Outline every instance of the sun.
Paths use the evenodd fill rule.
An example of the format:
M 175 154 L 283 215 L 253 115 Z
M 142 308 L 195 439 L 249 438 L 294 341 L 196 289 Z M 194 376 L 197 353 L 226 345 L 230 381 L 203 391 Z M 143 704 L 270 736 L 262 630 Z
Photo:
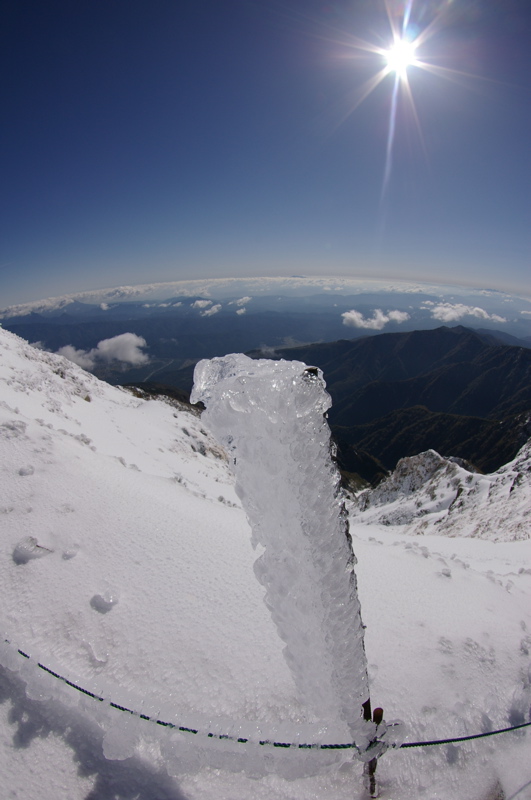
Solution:
M 435 35 L 440 33 L 450 16 L 448 9 L 453 0 L 445 0 L 437 5 L 441 7 L 428 19 L 416 21 L 416 0 L 380 0 L 385 5 L 390 31 L 389 37 L 379 36 L 379 44 L 354 37 L 348 42 L 352 58 L 357 60 L 366 55 L 378 58 L 381 67 L 352 93 L 352 104 L 343 119 L 353 112 L 379 85 L 386 82 L 390 90 L 389 116 L 381 197 L 382 203 L 387 195 L 391 176 L 399 107 L 403 106 L 402 118 L 407 115 L 417 129 L 420 145 L 427 159 L 427 153 L 419 117 L 415 105 L 410 77 L 413 72 L 423 71 L 452 80 L 479 77 L 436 64 L 429 60 L 428 42 Z M 420 14 L 428 3 L 419 1 Z
M 416 47 L 415 43 L 404 39 L 396 39 L 394 43 L 388 50 L 383 53 L 385 59 L 387 63 L 387 68 L 389 72 L 395 72 L 400 78 L 405 78 L 409 66 L 418 64 L 415 53 Z

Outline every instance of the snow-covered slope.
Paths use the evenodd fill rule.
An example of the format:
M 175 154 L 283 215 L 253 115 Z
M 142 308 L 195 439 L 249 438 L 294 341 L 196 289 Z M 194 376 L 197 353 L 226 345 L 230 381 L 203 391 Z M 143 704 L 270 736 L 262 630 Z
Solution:
M 346 740 L 343 724 L 323 728 L 300 703 L 252 566 L 256 556 L 224 455 L 197 415 L 159 400 L 147 400 L 102 383 L 64 359 L 38 350 L 0 328 L 0 623 L 3 635 L 0 658 L 0 762 L 3 796 L 25 798 L 181 800 L 291 800 L 364 798 L 360 766 L 347 751 L 289 750 L 255 744 L 261 739 L 326 743 Z M 387 719 L 401 718 L 408 724 L 408 741 L 467 735 L 530 718 L 531 578 L 528 541 L 500 542 L 432 535 L 433 525 L 426 526 L 421 543 L 407 535 L 408 526 L 365 524 L 371 505 L 351 522 L 374 705 L 384 706 Z M 378 766 L 383 795 L 396 800 L 427 798 L 486 800 L 497 785 L 520 800 L 531 797 L 529 789 L 518 790 L 531 778 L 529 736 L 520 732 L 464 744 L 388 752 Z M 39 663 L 105 701 L 94 700 L 40 667 Z M 153 718 L 198 730 L 198 735 L 155 724 Z M 207 731 L 250 739 L 246 744 L 206 736 Z M 115 705 L 138 711 L 152 721 L 120 711 Z M 509 526 L 514 512 L 508 503 L 502 513 Z M 501 499 L 491 490 L 492 516 Z
M 482 475 L 469 470 L 457 460 L 444 458 L 432 450 L 400 460 L 394 472 L 376 488 L 359 493 L 351 512 L 353 517 L 386 525 L 408 526 L 409 533 L 420 534 L 428 532 L 451 536 L 472 536 L 494 541 L 528 540 L 531 536 L 531 440 L 521 448 L 515 459 L 492 474 Z

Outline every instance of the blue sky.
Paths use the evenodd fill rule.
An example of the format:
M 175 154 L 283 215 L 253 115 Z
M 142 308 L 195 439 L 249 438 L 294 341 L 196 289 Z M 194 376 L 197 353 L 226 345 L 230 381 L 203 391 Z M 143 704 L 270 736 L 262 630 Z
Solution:
M 80 290 L 135 283 L 209 277 L 306 274 L 384 277 L 459 282 L 529 293 L 531 236 L 531 7 L 525 0 L 419 0 L 411 4 L 409 38 L 428 30 L 433 33 L 417 50 L 418 59 L 447 76 L 412 65 L 406 71 L 417 114 L 417 127 L 401 84 L 390 161 L 386 160 L 394 74 L 387 75 L 370 95 L 354 109 L 364 84 L 385 66 L 383 55 L 358 48 L 361 41 L 386 49 L 392 40 L 385 3 L 378 0 L 149 0 L 3 0 L 1 37 L 2 87 L 0 306 Z M 388 9 L 396 27 L 400 26 L 405 4 L 388 0 Z

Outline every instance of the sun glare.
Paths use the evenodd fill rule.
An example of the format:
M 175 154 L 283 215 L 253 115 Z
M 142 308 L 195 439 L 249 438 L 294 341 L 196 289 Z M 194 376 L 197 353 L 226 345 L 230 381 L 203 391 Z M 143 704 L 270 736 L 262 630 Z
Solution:
M 355 38 L 350 45 L 356 54 L 356 58 L 365 53 L 377 56 L 380 61 L 380 68 L 353 94 L 354 102 L 348 113 L 352 113 L 381 83 L 386 82 L 390 91 L 389 114 L 384 172 L 381 197 L 382 201 L 387 194 L 391 176 L 399 106 L 403 105 L 404 109 L 403 118 L 407 114 L 416 127 L 422 149 L 426 152 L 419 118 L 417 112 L 409 79 L 411 67 L 454 80 L 458 77 L 473 77 L 449 68 L 436 65 L 425 59 L 426 45 L 430 38 L 442 29 L 445 21 L 445 10 L 453 0 L 446 0 L 424 27 L 412 20 L 414 0 L 383 0 L 386 8 L 390 31 L 388 48 Z M 403 10 L 401 18 L 394 12 L 399 9 Z M 421 59 L 417 54 L 418 49 L 423 54 Z M 384 41 L 383 34 L 379 37 L 380 43 Z
M 408 67 L 417 63 L 415 52 L 416 47 L 414 42 L 410 42 L 402 39 L 399 39 L 394 42 L 393 46 L 386 51 L 384 55 L 387 62 L 388 70 L 397 74 L 401 77 L 405 77 Z

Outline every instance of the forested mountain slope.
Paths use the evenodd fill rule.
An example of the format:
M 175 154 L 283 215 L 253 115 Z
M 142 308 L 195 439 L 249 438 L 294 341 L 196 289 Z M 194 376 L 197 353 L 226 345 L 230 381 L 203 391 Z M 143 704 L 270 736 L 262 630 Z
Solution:
M 323 370 L 333 402 L 329 416 L 332 429 L 339 447 L 339 461 L 344 470 L 358 473 L 370 480 L 377 480 L 385 470 L 393 469 L 399 459 L 432 448 L 448 456 L 457 456 L 471 461 L 483 471 L 494 470 L 513 457 L 528 435 L 528 413 L 531 409 L 531 351 L 524 347 L 503 344 L 491 335 L 484 335 L 460 326 L 453 328 L 443 327 L 434 330 L 384 334 L 351 341 L 340 341 L 279 350 L 275 357 L 294 358 L 316 365 Z

